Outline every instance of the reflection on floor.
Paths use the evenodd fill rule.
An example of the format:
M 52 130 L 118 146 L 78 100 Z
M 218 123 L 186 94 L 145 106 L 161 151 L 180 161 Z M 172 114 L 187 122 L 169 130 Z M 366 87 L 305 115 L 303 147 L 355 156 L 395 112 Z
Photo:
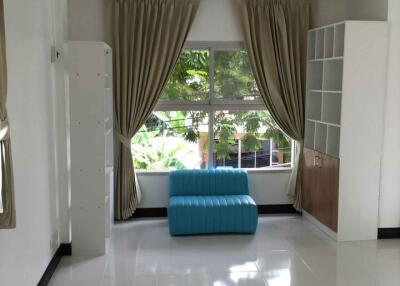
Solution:
M 165 219 L 140 220 L 119 224 L 114 227 L 106 257 L 82 258 L 71 257 L 63 258 L 50 284 L 54 286 L 73 285 L 157 286 L 166 285 L 184 286 L 211 285 L 217 286 L 228 285 L 309 286 L 390 286 L 400 285 L 400 240 L 368 241 L 337 244 L 299 216 L 266 216 L 260 218 L 258 231 L 255 236 L 235 235 L 171 237 L 168 232 L 168 225 Z

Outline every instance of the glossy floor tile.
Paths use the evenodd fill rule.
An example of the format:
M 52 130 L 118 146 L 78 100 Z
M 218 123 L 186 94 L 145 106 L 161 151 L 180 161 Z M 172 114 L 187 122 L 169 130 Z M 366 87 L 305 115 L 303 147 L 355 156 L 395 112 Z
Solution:
M 50 286 L 62 286 L 66 285 L 79 286 L 93 285 L 110 286 L 179 286 L 183 285 L 198 286 L 260 285 L 279 286 L 400 286 L 400 240 L 387 240 L 344 243 L 336 243 L 300 216 L 286 216 L 260 216 L 258 229 L 256 235 L 221 235 L 174 237 L 169 236 L 167 219 L 144 219 L 113 225 L 112 238 L 108 241 L 106 257 L 64 257 L 50 282 Z

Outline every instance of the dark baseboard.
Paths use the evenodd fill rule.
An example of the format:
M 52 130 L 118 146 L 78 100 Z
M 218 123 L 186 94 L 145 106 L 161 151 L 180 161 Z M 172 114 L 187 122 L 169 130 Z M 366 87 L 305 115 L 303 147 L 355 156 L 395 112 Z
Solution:
M 281 205 L 258 205 L 258 213 L 261 214 L 278 214 L 295 213 L 299 214 L 294 208 L 291 204 L 283 204 Z M 167 208 L 138 208 L 135 212 L 131 218 L 133 219 L 136 218 L 150 218 L 163 217 L 167 217 Z
M 66 244 L 62 243 L 57 250 L 45 271 L 42 277 L 37 285 L 40 286 L 45 286 L 49 283 L 51 278 L 55 271 L 60 261 L 63 256 L 71 256 L 72 252 L 71 243 Z
M 142 218 L 161 217 L 167 217 L 167 208 L 139 208 L 135 210 L 135 212 L 131 218 Z
M 280 204 L 278 205 L 258 205 L 258 213 L 261 214 L 295 214 L 300 214 L 300 213 L 296 211 L 292 204 Z
M 379 228 L 378 231 L 378 239 L 400 239 L 400 228 Z

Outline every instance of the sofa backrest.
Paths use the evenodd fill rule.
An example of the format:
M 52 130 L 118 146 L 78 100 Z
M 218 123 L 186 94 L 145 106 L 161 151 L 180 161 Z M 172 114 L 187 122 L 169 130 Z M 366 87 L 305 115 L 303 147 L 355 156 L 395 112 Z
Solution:
M 169 195 L 172 196 L 215 195 L 249 195 L 247 172 L 243 170 L 227 169 L 214 169 L 212 170 L 185 170 L 171 171 L 169 175 Z

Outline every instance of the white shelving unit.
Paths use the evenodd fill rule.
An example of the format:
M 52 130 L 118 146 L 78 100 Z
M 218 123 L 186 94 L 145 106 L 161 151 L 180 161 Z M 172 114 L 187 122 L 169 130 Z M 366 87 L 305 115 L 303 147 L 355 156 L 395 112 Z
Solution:
M 308 36 L 308 55 L 305 136 L 305 147 L 333 157 L 340 161 L 339 176 L 338 209 L 338 229 L 336 238 L 341 241 L 350 240 L 376 239 L 378 220 L 379 182 L 383 127 L 383 113 L 386 84 L 387 54 L 387 23 L 375 21 L 346 21 L 310 30 Z
M 306 107 L 306 135 L 305 146 L 330 155 L 338 158 L 340 149 L 332 146 L 339 146 L 340 136 L 340 126 L 342 83 L 343 77 L 343 60 L 345 22 L 329 26 L 309 31 L 308 50 L 308 76 Z
M 106 180 L 105 184 L 106 188 L 105 200 L 106 204 L 106 236 L 108 239 L 111 235 L 111 225 L 113 221 L 113 201 L 114 179 L 114 148 L 113 115 L 114 111 L 113 106 L 113 102 L 112 69 L 112 51 L 109 46 L 105 45 L 105 65 L 106 69 L 105 78 L 105 97 L 104 101 L 105 107 L 104 111 L 105 131 L 105 170 Z
M 74 256 L 89 256 L 104 255 L 106 250 L 106 237 L 110 235 L 112 217 L 113 173 L 113 108 L 112 85 L 112 49 L 102 42 L 69 42 L 67 46 L 70 113 L 70 140 L 71 176 L 71 218 L 73 247 L 72 252 Z

